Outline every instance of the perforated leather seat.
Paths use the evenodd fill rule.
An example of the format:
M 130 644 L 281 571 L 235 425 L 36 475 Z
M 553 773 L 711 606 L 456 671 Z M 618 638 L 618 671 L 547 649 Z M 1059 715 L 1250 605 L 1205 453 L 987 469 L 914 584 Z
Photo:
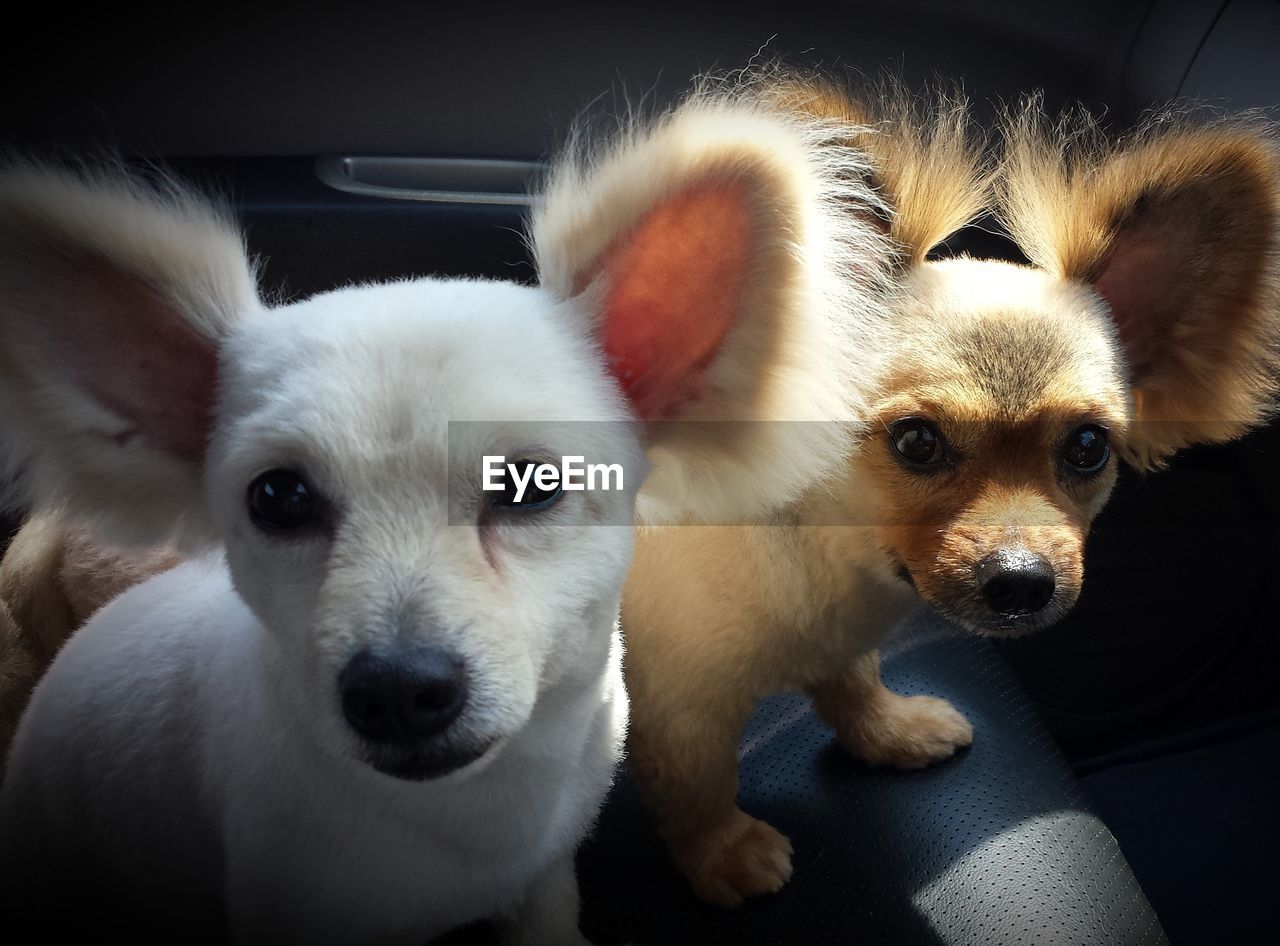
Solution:
M 885 681 L 898 692 L 939 694 L 952 700 L 975 725 L 975 744 L 951 761 L 921 772 L 875 772 L 846 756 L 799 696 L 777 696 L 762 703 L 742 740 L 740 805 L 790 835 L 795 847 L 795 876 L 780 895 L 752 901 L 735 912 L 697 902 L 670 865 L 629 780 L 624 776 L 614 790 L 595 835 L 579 855 L 579 875 L 584 898 L 583 931 L 599 943 L 771 946 L 798 944 L 1107 944 L 1111 946 L 1164 943 L 1164 933 L 1110 831 L 1088 807 L 1074 777 L 1004 660 L 990 643 L 958 632 L 930 614 L 911 622 L 884 654 Z

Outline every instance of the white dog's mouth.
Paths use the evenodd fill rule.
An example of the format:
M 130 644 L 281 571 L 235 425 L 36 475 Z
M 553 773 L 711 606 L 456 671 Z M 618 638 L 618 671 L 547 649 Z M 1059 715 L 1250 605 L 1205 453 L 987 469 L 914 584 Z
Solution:
M 364 754 L 364 761 L 377 771 L 396 778 L 411 781 L 424 781 L 438 778 L 459 770 L 475 762 L 485 755 L 494 744 L 494 739 L 480 742 L 462 742 L 428 743 L 410 746 L 398 745 L 369 745 Z

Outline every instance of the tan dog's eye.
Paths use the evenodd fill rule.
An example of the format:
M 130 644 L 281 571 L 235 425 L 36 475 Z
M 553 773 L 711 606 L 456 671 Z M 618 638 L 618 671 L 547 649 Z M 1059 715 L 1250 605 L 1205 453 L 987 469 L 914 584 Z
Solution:
M 1092 475 L 1098 473 L 1105 467 L 1110 456 L 1107 428 L 1094 424 L 1087 424 L 1075 430 L 1065 441 L 1062 454 L 1064 464 L 1070 472 L 1080 475 Z
M 935 467 L 947 459 L 946 442 L 935 425 L 925 419 L 916 417 L 897 421 L 890 427 L 890 441 L 896 453 L 909 465 L 919 468 Z

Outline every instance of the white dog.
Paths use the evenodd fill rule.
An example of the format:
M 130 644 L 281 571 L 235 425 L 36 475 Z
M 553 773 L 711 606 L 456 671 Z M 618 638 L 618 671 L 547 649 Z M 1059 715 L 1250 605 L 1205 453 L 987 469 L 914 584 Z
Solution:
M 783 499 L 838 462 L 847 442 L 839 425 L 729 424 L 700 435 L 691 421 L 853 417 L 857 374 L 869 372 L 884 244 L 868 215 L 847 214 L 848 200 L 875 203 L 838 128 L 784 114 L 742 95 L 703 92 L 609 148 L 565 159 L 553 175 L 531 228 L 541 286 L 433 278 L 343 289 L 275 309 L 263 305 L 240 236 L 221 211 L 171 183 L 144 184 L 126 175 L 13 165 L 0 172 L 0 374 L 7 472 L 21 500 L 93 520 L 103 536 L 139 544 L 177 539 L 195 558 L 117 598 L 71 639 L 36 692 L 14 740 L 0 806 L 7 925 L 23 910 L 49 934 L 80 922 L 190 941 L 204 929 L 240 942 L 415 943 L 480 917 L 501 917 L 509 941 L 554 946 L 579 941 L 573 855 L 607 793 L 627 717 L 615 616 L 632 546 L 636 491 L 649 455 L 652 510 L 738 516 Z M 539 461 L 571 456 L 623 465 L 625 490 L 485 492 L 484 456 Z

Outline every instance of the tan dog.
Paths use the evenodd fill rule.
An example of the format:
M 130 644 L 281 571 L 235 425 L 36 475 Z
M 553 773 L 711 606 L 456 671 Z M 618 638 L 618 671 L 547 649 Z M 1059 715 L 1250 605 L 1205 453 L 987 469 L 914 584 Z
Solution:
M 70 525 L 62 515 L 47 513 L 34 516 L 23 525 L 0 561 L 0 768 L 32 690 L 69 636 L 103 605 L 142 580 L 176 565 L 182 559 L 170 548 L 135 551 L 118 550 L 96 541 L 86 529 Z
M 797 107 L 881 126 L 856 142 L 880 160 L 879 186 L 896 211 L 889 233 L 901 246 L 901 282 L 887 372 L 872 398 L 867 435 L 838 481 L 818 483 L 798 501 L 755 524 L 643 529 L 624 597 L 625 670 L 632 701 L 630 760 L 675 862 L 700 897 L 726 907 L 781 887 L 791 874 L 789 841 L 736 806 L 738 739 L 757 700 L 773 691 L 805 690 L 846 749 L 870 764 L 914 769 L 949 756 L 972 739 L 970 723 L 940 698 L 898 696 L 881 684 L 876 647 L 898 621 L 923 600 L 975 632 L 1010 636 L 1049 625 L 1072 607 L 1081 589 L 1085 533 L 1113 487 L 1119 457 L 1140 469 L 1156 469 L 1182 446 L 1234 439 L 1266 417 L 1277 379 L 1280 160 L 1268 129 L 1245 121 L 1157 121 L 1117 144 L 1106 143 L 1085 115 L 1048 125 L 1034 100 L 1006 122 L 1004 161 L 992 180 L 960 102 L 918 108 L 901 97 L 879 116 L 828 88 L 783 89 Z M 1034 266 L 968 259 L 927 262 L 929 251 L 983 208 L 993 181 L 1000 213 Z

